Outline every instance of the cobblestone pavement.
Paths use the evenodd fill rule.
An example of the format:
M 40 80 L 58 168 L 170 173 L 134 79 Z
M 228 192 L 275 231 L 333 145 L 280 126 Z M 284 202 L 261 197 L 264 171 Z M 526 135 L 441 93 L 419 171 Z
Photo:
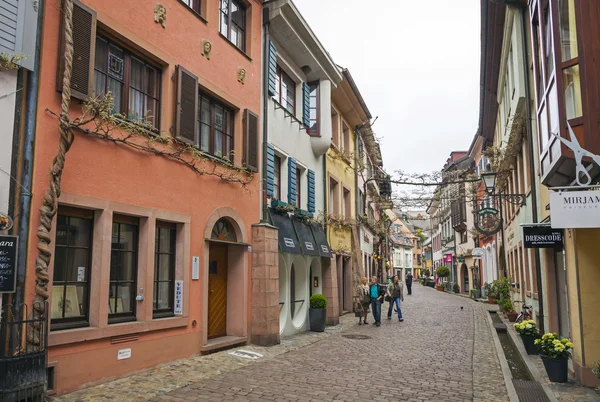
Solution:
M 57 399 L 61 401 L 88 401 L 117 400 L 121 402 L 146 400 L 157 401 L 191 401 L 200 400 L 223 401 L 365 401 L 502 401 L 509 400 L 485 315 L 489 306 L 416 285 L 412 296 L 406 296 L 402 308 L 406 320 L 400 323 L 396 317 L 386 321 L 388 303 L 384 303 L 382 315 L 384 319 L 381 327 L 355 325 L 355 317 L 343 316 L 340 325 L 324 334 L 305 333 L 283 340 L 281 345 L 270 348 L 247 346 L 242 348 L 264 354 L 264 358 L 254 361 L 232 356 L 225 352 L 182 360 L 134 376 L 70 394 Z M 346 335 L 364 335 L 370 339 L 347 339 Z

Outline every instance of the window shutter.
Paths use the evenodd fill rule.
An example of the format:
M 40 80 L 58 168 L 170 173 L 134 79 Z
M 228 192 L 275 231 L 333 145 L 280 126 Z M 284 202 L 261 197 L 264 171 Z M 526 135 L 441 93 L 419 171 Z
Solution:
M 16 56 L 24 55 L 25 58 L 17 62 L 20 66 L 29 70 L 33 71 L 35 63 L 35 55 L 36 36 L 38 27 L 37 20 L 38 19 L 37 8 L 34 4 L 34 0 L 0 0 L 0 52 L 6 53 L 9 56 L 15 55 Z
M 177 66 L 177 82 L 176 115 L 175 135 L 178 139 L 195 146 L 198 142 L 196 137 L 198 120 L 198 78 L 193 74 L 180 66 Z
M 258 171 L 259 158 L 258 153 L 259 142 L 258 123 L 258 116 L 246 108 L 244 115 L 244 131 L 245 135 L 244 140 L 244 159 L 243 163 L 245 167 L 254 172 Z
M 297 183 L 296 172 L 296 160 L 290 157 L 288 159 L 288 203 L 294 205 L 296 204 L 297 192 L 297 187 L 299 183 Z
M 277 57 L 276 59 L 277 52 L 276 48 L 273 42 L 269 40 L 268 55 L 268 92 L 270 96 L 275 96 L 277 88 L 276 87 L 277 63 Z
M 315 172 L 309 169 L 307 173 L 308 185 L 308 212 L 315 212 Z
M 94 82 L 94 62 L 96 35 L 96 12 L 78 1 L 74 0 L 73 5 L 73 55 L 71 85 L 71 97 L 77 99 L 84 100 L 93 94 Z M 65 44 L 64 31 L 64 20 L 61 16 L 59 56 L 59 66 L 57 84 L 57 91 L 62 92 L 63 81 Z
M 274 197 L 274 176 L 275 158 L 274 148 L 272 144 L 267 144 L 267 151 L 266 155 L 267 161 L 266 182 L 267 196 Z
M 306 127 L 310 127 L 310 88 L 307 83 L 303 83 L 303 123 Z

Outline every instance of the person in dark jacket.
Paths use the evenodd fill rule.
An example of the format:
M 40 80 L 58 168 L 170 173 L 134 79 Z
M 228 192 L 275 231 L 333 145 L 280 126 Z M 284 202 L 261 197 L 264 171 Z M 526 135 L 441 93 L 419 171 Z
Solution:
M 412 295 L 412 287 L 413 277 L 411 273 L 409 271 L 406 276 L 405 281 L 408 293 L 408 295 Z
M 377 276 L 372 276 L 371 280 L 371 284 L 369 288 L 370 294 L 371 305 L 373 316 L 375 321 L 376 322 L 372 323 L 378 327 L 381 325 L 381 304 L 383 300 L 385 293 L 377 282 Z

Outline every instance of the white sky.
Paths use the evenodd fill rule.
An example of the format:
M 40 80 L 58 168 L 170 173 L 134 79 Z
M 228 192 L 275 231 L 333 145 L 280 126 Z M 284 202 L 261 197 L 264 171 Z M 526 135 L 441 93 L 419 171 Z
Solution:
M 385 169 L 389 174 L 398 169 L 411 173 L 429 173 L 442 168 L 451 151 L 468 149 L 478 127 L 480 54 L 480 8 L 477 0 L 293 0 L 310 26 L 336 63 L 349 69 L 373 117 L 380 116 L 373 128 L 377 135 L 383 138 L 382 149 Z

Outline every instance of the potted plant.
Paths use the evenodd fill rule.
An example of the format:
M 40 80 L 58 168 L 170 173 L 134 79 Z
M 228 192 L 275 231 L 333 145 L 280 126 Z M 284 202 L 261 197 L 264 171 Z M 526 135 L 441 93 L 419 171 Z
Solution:
M 507 317 L 509 321 L 510 322 L 514 323 L 515 322 L 518 315 L 514 310 L 513 304 L 509 299 L 507 304 L 506 302 L 505 308 L 505 312 Z
M 479 271 L 477 266 L 472 266 L 473 278 L 472 290 L 471 290 L 473 298 L 476 299 L 482 298 L 481 297 L 480 280 Z
M 442 266 L 437 268 L 436 274 L 439 280 L 438 281 L 438 286 L 435 288 L 439 291 L 444 291 L 445 287 L 443 286 L 441 281 L 446 278 L 450 275 L 450 272 L 448 268 L 444 266 Z
M 459 285 L 456 283 L 454 283 L 452 288 L 454 292 L 455 293 L 459 293 L 460 291 Z
M 517 332 L 520 335 L 528 355 L 537 355 L 538 351 L 534 344 L 535 340 L 539 338 L 539 333 L 538 333 L 536 324 L 534 320 L 526 320 L 522 322 L 514 324 L 514 327 Z
M 485 283 L 484 288 L 488 301 L 489 304 L 495 304 L 496 302 L 496 282 L 495 280 L 491 283 Z
M 327 299 L 323 294 L 313 294 L 310 298 L 309 318 L 310 326 L 311 331 L 316 332 L 324 332 L 325 328 L 326 319 L 326 315 Z
M 596 378 L 600 379 L 600 361 L 596 361 L 592 369 L 592 373 L 596 376 Z
M 567 382 L 568 378 L 568 359 L 571 355 L 571 351 L 573 344 L 566 338 L 561 338 L 555 333 L 545 333 L 540 339 L 536 339 L 534 343 L 539 351 L 550 381 L 555 382 Z

